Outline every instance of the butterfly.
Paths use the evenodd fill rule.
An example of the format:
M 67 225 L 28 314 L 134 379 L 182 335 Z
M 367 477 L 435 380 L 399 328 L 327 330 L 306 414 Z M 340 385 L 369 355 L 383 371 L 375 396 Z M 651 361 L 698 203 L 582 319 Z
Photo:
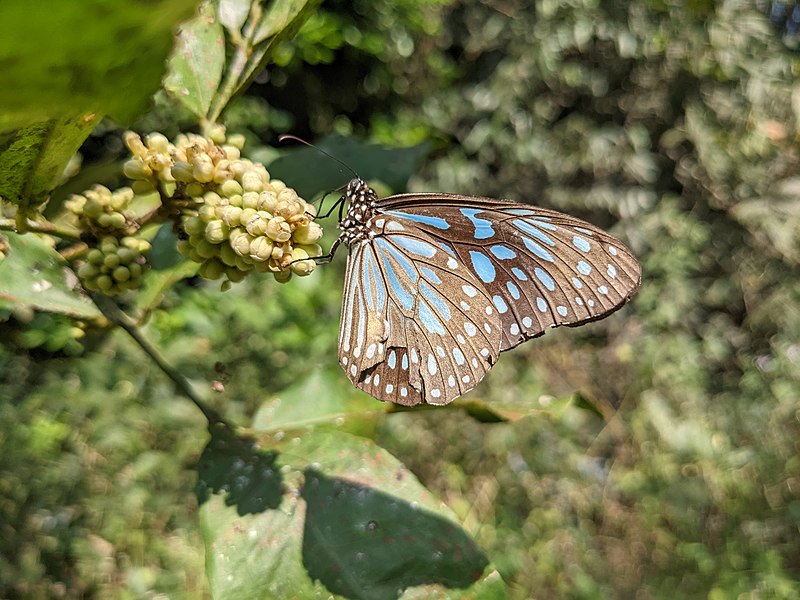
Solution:
M 576 326 L 605 317 L 625 304 L 641 285 L 641 268 L 635 257 L 621 242 L 597 227 L 566 214 L 504 200 L 439 193 L 411 193 L 379 198 L 366 182 L 357 177 L 350 181 L 339 201 L 341 234 L 331 250 L 331 257 L 341 242 L 349 248 L 339 335 L 339 361 L 352 383 L 377 399 L 410 406 L 425 403 L 443 406 L 477 386 L 501 353 L 560 325 Z

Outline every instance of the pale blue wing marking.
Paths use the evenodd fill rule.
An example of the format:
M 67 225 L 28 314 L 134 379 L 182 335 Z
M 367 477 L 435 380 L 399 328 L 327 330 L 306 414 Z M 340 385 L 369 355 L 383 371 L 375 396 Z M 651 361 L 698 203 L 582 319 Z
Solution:
M 564 317 L 567 315 L 568 311 L 567 307 L 562 305 L 556 306 L 556 310 L 560 316 Z
M 529 238 L 525 236 L 521 236 L 525 246 L 538 257 L 548 262 L 554 262 L 553 256 L 539 244 Z
M 581 237 L 576 235 L 572 238 L 572 243 L 575 247 L 583 252 L 590 252 L 590 245 L 588 241 Z
M 520 290 L 517 285 L 510 281 L 506 282 L 506 286 L 511 296 L 517 301 L 521 296 Z
M 425 281 L 421 281 L 419 285 L 419 290 L 422 296 L 432 305 L 439 315 L 443 317 L 445 321 L 449 321 L 451 318 L 451 313 L 450 308 L 441 295 L 431 288 Z
M 481 280 L 486 283 L 490 283 L 494 281 L 496 276 L 495 268 L 490 259 L 485 254 L 475 251 L 470 251 L 469 253 L 473 267 Z
M 491 221 L 477 217 L 476 215 L 483 212 L 483 210 L 467 208 L 463 208 L 459 210 L 463 215 L 469 218 L 475 228 L 474 237 L 476 239 L 487 239 L 492 237 L 495 235 L 495 231 L 492 225 Z
M 547 217 L 538 216 L 530 219 L 535 222 L 536 226 L 551 231 L 557 231 L 559 228 L 556 226 L 546 222 L 551 220 Z
M 447 331 L 428 306 L 426 302 L 419 302 L 419 320 L 428 332 L 440 335 L 444 335 Z
M 450 228 L 450 224 L 444 219 L 437 217 L 399 211 L 388 210 L 383 213 L 389 215 L 399 218 L 431 226 L 441 230 L 446 230 Z
M 424 266 L 420 268 L 421 275 L 434 284 L 438 284 L 442 283 L 441 278 L 431 269 Z
M 388 250 L 396 258 L 398 258 L 402 268 L 408 273 L 403 262 L 413 271 L 414 277 L 414 281 L 416 281 L 417 275 L 410 262 L 391 246 L 379 239 L 375 246 L 378 253 L 391 289 L 394 297 L 405 310 L 411 310 L 414 305 L 414 298 L 410 292 L 403 286 L 389 258 L 384 249 Z M 408 277 L 403 279 L 408 282 Z
M 548 236 L 541 231 L 534 224 L 520 219 L 511 221 L 515 226 L 529 235 L 552 247 L 555 246 L 555 242 Z M 542 226 L 545 224 L 539 223 L 536 224 Z
M 543 298 L 539 297 L 538 296 L 536 301 L 538 309 L 542 312 L 547 312 L 547 304 Z
M 592 272 L 592 267 L 587 263 L 582 260 L 577 263 L 577 268 L 580 273 L 584 275 L 588 275 Z
M 506 246 L 502 245 L 494 245 L 489 248 L 490 252 L 497 258 L 503 260 L 516 258 L 517 254 L 510 248 Z
M 457 257 L 452 247 L 445 243 L 441 242 L 437 244 L 448 254 L 454 258 L 458 258 Z
M 528 278 L 524 271 L 523 271 L 517 267 L 512 267 L 512 273 L 521 281 L 526 281 L 529 279 Z
M 497 309 L 501 314 L 508 312 L 508 306 L 504 300 L 500 295 L 494 295 L 492 299 L 493 303 Z
M 436 248 L 431 244 L 422 241 L 418 239 L 400 235 L 391 235 L 391 241 L 402 248 L 416 255 L 426 258 L 430 258 L 434 256 L 436 252 Z
M 555 283 L 553 279 L 547 272 L 542 269 L 538 267 L 534 269 L 534 273 L 538 280 L 550 291 L 555 291 Z

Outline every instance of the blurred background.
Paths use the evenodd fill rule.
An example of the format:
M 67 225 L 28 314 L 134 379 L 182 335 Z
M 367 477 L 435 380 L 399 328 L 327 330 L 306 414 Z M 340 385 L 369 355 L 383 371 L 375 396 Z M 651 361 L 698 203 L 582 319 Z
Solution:
M 800 12 L 793 2 L 639 0 L 633 2 L 484 0 L 329 0 L 277 54 L 278 66 L 267 70 L 225 116 L 229 131 L 247 134 L 250 155 L 269 163 L 284 152 L 276 137 L 286 131 L 313 141 L 353 137 L 392 147 L 414 148 L 406 189 L 506 197 L 568 212 L 610 230 L 627 243 L 643 263 L 644 285 L 628 306 L 605 321 L 549 334 L 504 355 L 471 397 L 499 407 L 536 407 L 536 415 L 511 422 L 484 424 L 457 410 L 396 413 L 382 420 L 376 437 L 461 517 L 519 598 L 800 598 L 800 229 L 800 63 L 795 49 Z M 203 418 L 190 403 L 175 398 L 169 383 L 122 334 L 75 336 L 74 324 L 57 315 L 16 314 L 0 325 L 0 597 L 197 598 L 206 594 L 192 468 L 207 439 Z M 217 409 L 246 424 L 263 401 L 313 374 L 333 386 L 348 385 L 337 365 L 336 345 L 344 256 L 285 287 L 252 278 L 222 294 L 218 285 L 191 280 L 174 287 L 146 330 L 174 364 L 201 385 L 219 378 L 227 390 Z M 83 147 L 85 174 L 121 155 L 120 128 L 106 121 Z M 192 121 L 164 97 L 133 128 L 173 136 Z M 272 173 L 298 189 L 303 183 L 276 162 Z M 328 159 L 304 153 L 301 173 Z M 385 193 L 407 191 L 383 179 Z M 335 222 L 325 223 L 329 242 L 335 238 Z

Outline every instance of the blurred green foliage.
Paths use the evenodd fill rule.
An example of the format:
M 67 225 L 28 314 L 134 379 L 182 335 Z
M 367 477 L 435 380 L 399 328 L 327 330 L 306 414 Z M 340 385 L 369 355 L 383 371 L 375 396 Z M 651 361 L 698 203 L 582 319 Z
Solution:
M 437 148 L 411 188 L 506 196 L 572 212 L 610 229 L 629 243 L 644 263 L 644 286 L 631 305 L 613 318 L 576 330 L 554 332 L 505 356 L 472 396 L 502 406 L 524 400 L 542 409 L 540 416 L 506 424 L 485 425 L 455 411 L 417 411 L 390 415 L 381 424 L 377 439 L 459 515 L 520 598 L 794 598 L 800 595 L 800 344 L 800 191 L 798 63 L 762 14 L 741 2 L 492 2 L 356 2 L 328 2 L 277 55 L 282 66 L 251 91 L 265 92 L 269 113 L 253 110 L 265 101 L 247 97 L 229 113 L 254 135 L 257 114 L 265 126 L 307 132 L 370 132 L 376 141 L 397 145 L 433 141 Z M 0 595 L 4 597 L 200 597 L 205 589 L 190 470 L 205 443 L 202 421 L 125 339 L 114 335 L 93 346 L 87 360 L 75 361 L 53 345 L 4 343 L 0 355 Z M 227 392 L 216 408 L 244 423 L 270 395 L 335 363 L 342 258 L 291 286 L 241 284 L 223 295 L 214 288 L 186 285 L 172 289 L 146 331 L 182 371 L 197 381 L 221 380 Z M 555 400 L 579 390 L 604 416 Z M 57 326 L 34 322 L 46 339 L 57 338 Z

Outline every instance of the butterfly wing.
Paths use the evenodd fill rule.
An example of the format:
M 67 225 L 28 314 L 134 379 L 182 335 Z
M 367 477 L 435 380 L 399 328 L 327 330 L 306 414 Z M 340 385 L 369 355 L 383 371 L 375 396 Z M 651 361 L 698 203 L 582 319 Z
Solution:
M 339 341 L 340 362 L 353 384 L 379 399 L 406 405 L 423 403 L 446 404 L 473 388 L 483 377 L 496 360 L 503 340 L 500 315 L 487 292 L 469 269 L 458 261 L 451 245 L 433 239 L 418 228 L 413 220 L 402 221 L 378 215 L 368 225 L 376 234 L 371 241 L 352 245 L 348 259 Z
M 604 317 L 621 307 L 638 289 L 641 279 L 641 268 L 632 253 L 614 237 L 587 222 L 558 212 L 516 203 L 485 198 L 440 194 L 404 194 L 381 199 L 379 209 L 387 216 L 402 222 L 410 220 L 415 224 L 419 235 L 427 235 L 434 242 L 447 244 L 453 249 L 456 262 L 467 267 L 478 281 L 500 316 L 502 329 L 501 351 L 509 349 L 528 339 L 540 335 L 548 328 L 562 325 L 575 326 Z

